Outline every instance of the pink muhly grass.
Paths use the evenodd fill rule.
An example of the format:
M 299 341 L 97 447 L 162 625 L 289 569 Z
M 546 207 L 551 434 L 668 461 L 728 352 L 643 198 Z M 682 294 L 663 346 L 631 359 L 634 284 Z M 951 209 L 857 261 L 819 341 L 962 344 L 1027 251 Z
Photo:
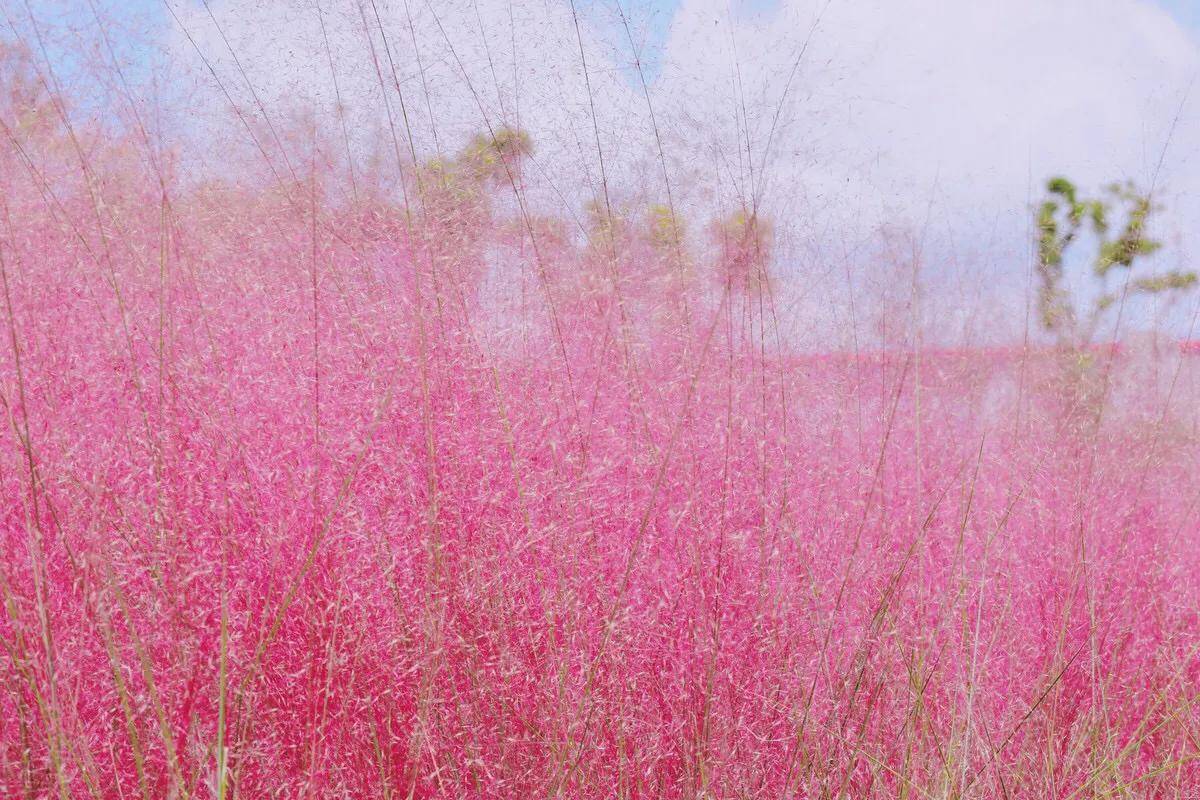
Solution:
M 1187 798 L 1200 782 L 1200 659 L 1194 401 L 1187 356 L 1162 355 L 1170 388 L 1128 389 L 1150 355 L 1101 351 L 1104 380 L 1091 392 L 1065 389 L 1061 354 L 1035 347 L 802 354 L 781 339 L 765 257 L 751 235 L 686 256 L 635 217 L 576 242 L 559 221 L 503 212 L 408 175 L 412 197 L 341 200 L 322 190 L 338 174 L 267 187 L 189 186 L 138 162 L 139 140 L 9 130 L 0 161 L 0 246 L 6 345 L 0 349 L 3 616 L 0 620 L 0 795 L 7 797 L 622 797 L 1140 797 Z M 496 195 L 518 188 L 510 171 L 487 188 Z

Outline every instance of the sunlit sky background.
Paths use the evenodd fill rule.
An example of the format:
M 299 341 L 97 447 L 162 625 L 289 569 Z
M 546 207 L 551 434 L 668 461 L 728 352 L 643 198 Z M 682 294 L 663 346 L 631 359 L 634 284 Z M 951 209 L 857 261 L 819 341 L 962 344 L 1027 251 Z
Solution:
M 464 52 L 489 39 L 493 54 L 467 53 L 468 70 L 483 70 L 495 53 L 503 74 L 488 102 L 488 113 L 507 116 L 519 89 L 521 126 L 532 128 L 549 201 L 576 210 L 595 189 L 596 166 L 581 143 L 604 137 L 610 179 L 645 201 L 661 193 L 662 174 L 653 158 L 644 98 L 617 15 L 618 8 L 631 22 L 661 128 L 673 138 L 666 148 L 677 187 L 693 187 L 691 212 L 703 219 L 734 195 L 763 189 L 775 220 L 805 222 L 794 239 L 816 249 L 859 247 L 882 227 L 903 225 L 939 240 L 937 259 L 986 284 L 1024 290 L 1018 266 L 1028 245 L 1028 210 L 1045 178 L 1060 171 L 1091 187 L 1126 178 L 1154 188 L 1163 205 L 1161 267 L 1187 267 L 1200 242 L 1200 83 L 1200 0 L 829 0 L 614 0 L 575 0 L 589 44 L 591 85 L 584 87 L 568 0 L 481 0 L 455 3 L 409 0 L 424 19 L 425 66 L 400 65 L 410 81 L 426 72 L 444 139 L 469 136 L 483 123 L 447 41 Z M 232 46 L 251 73 L 242 77 L 231 63 L 217 63 L 232 88 L 251 80 L 258 95 L 245 107 L 310 104 L 320 119 L 334 120 L 326 50 L 314 44 L 314 15 L 288 12 L 289 0 L 207 0 L 231 41 L 213 28 L 200 0 L 170 0 L 202 51 L 220 62 Z M 195 54 L 160 0 L 47 0 L 35 10 L 89 36 L 95 2 L 133 71 L 159 54 L 184 69 Z M 351 130 L 364 141 L 386 116 L 379 104 L 351 2 L 321 0 L 334 31 L 331 47 L 357 118 Z M 187 101 L 184 128 L 208 114 L 228 113 L 228 102 L 210 87 L 206 68 L 192 65 L 154 85 L 202 87 L 201 95 Z M 230 172 L 230 144 L 242 135 L 237 127 L 223 131 L 198 126 L 193 154 L 211 146 L 210 163 Z M 814 43 L 794 87 L 786 79 L 809 33 Z M 63 51 L 50 55 L 69 73 L 74 58 L 68 36 Z M 443 15 L 449 36 L 428 22 Z M 496 77 L 478 72 L 478 85 L 491 86 Z M 750 109 L 734 114 L 734 95 Z M 777 110 L 786 112 L 776 133 Z
M 672 18 L 681 0 L 620 0 L 620 6 L 627 14 L 638 19 L 646 35 L 650 58 L 664 42 Z M 97 6 L 114 15 L 135 15 L 152 22 L 166 24 L 167 16 L 162 0 L 99 0 Z M 1196 37 L 1200 39 L 1200 0 L 1146 0 L 1156 3 L 1171 14 L 1184 26 L 1195 32 Z M 729 7 L 733 13 L 750 15 L 769 13 L 777 6 L 779 0 L 730 0 Z M 613 10 L 617 8 L 616 0 L 577 0 L 577 5 L 581 10 L 598 8 Z M 87 3 L 73 4 L 82 16 L 90 19 L 90 10 Z M 197 0 L 172 0 L 180 9 L 190 4 L 199 4 Z M 1097 0 L 1097 5 L 1102 5 L 1105 0 Z
M 1182 23 L 1200 32 L 1200 2 L 1196 0 L 1156 0 L 1161 6 L 1172 14 Z M 621 6 L 628 11 L 661 15 L 664 23 L 679 4 L 679 0 L 622 0 Z M 161 0 L 105 0 L 100 5 L 113 10 L 123 9 L 140 13 L 148 13 L 165 16 Z M 731 7 L 735 12 L 756 13 L 771 10 L 778 0 L 732 0 Z M 613 0 L 578 0 L 580 8 L 598 5 L 614 6 Z

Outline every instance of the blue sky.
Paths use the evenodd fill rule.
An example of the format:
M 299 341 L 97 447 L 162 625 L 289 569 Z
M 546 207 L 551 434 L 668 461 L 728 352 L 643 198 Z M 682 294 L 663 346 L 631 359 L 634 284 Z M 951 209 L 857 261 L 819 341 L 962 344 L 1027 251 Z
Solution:
M 149 31 L 165 25 L 170 20 L 162 0 L 97 0 L 96 5 L 109 20 L 130 20 L 139 33 L 135 40 L 122 41 L 119 32 L 113 31 L 116 46 L 135 60 L 142 58 L 141 38 Z M 671 18 L 683 0 L 621 0 L 621 7 L 642 29 L 646 38 L 643 62 L 649 76 L 657 75 L 656 55 L 665 41 Z M 1153 0 L 1199 38 L 1200 34 L 1200 0 Z M 734 14 L 752 14 L 769 12 L 780 0 L 728 0 Z M 77 24 L 86 30 L 92 23 L 93 17 L 89 4 L 80 0 L 65 0 L 66 18 L 78 16 Z M 614 0 L 576 0 L 578 7 L 611 13 L 616 7 Z M 66 52 L 55 56 L 68 71 L 72 65 L 72 53 Z M 198 0 L 169 0 L 181 9 L 192 3 L 198 4 Z
M 1200 33 L 1200 0 L 1161 0 L 1161 4 L 1180 21 Z
M 660 44 L 665 37 L 670 18 L 682 0 L 622 0 L 622 6 L 627 12 L 649 23 L 648 33 L 652 37 L 651 46 Z M 106 9 L 116 18 L 131 15 L 136 15 L 150 21 L 162 23 L 167 18 L 161 0 L 102 0 L 98 5 Z M 1154 0 L 1182 24 L 1200 36 L 1200 0 Z M 777 4 L 778 0 L 730 0 L 734 12 L 753 13 L 768 11 Z M 605 8 L 613 8 L 613 0 L 578 0 L 581 6 Z M 91 18 L 86 3 L 79 2 L 80 13 L 83 18 Z

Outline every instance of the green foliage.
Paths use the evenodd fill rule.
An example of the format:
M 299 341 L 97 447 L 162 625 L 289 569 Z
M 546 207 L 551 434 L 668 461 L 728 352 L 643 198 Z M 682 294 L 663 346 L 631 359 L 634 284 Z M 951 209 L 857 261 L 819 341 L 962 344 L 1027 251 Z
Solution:
M 464 171 L 479 180 L 501 181 L 506 179 L 510 170 L 514 169 L 521 160 L 533 152 L 531 139 L 525 131 L 508 127 L 502 127 L 490 134 L 475 134 L 461 153 L 458 160 Z
M 628 223 L 619 209 L 610 209 L 603 201 L 589 201 L 585 205 L 584 209 L 587 220 L 588 247 L 595 251 L 611 254 L 612 250 L 627 238 Z
M 647 217 L 647 225 L 651 244 L 658 250 L 664 253 L 676 251 L 681 247 L 685 232 L 682 220 L 677 215 L 670 207 L 662 204 L 652 204 L 648 210 Z
M 519 167 L 522 158 L 532 152 L 531 139 L 523 130 L 502 127 L 491 134 L 476 134 L 454 158 L 436 157 L 419 166 L 417 176 L 425 211 L 432 218 L 469 237 L 479 221 L 490 213 L 489 191 L 508 180 Z
M 770 222 L 756 214 L 748 214 L 743 210 L 739 210 L 720 222 L 718 227 L 720 234 L 727 245 L 740 251 L 744 251 L 755 257 L 760 256 L 764 257 L 773 232 Z
M 1150 217 L 1157 207 L 1131 183 L 1106 186 L 1106 197 L 1089 199 L 1080 197 L 1078 188 L 1066 177 L 1050 178 L 1046 185 L 1047 197 L 1036 210 L 1039 289 L 1038 308 L 1041 323 L 1046 330 L 1064 336 L 1076 334 L 1079 321 L 1077 312 L 1064 285 L 1064 257 L 1067 250 L 1082 232 L 1089 230 L 1098 240 L 1098 250 L 1091 270 L 1104 289 L 1114 269 L 1131 270 L 1141 258 L 1152 255 L 1161 248 L 1161 243 L 1149 237 L 1147 230 Z M 1154 294 L 1186 290 L 1197 283 L 1197 273 L 1174 271 L 1157 276 L 1137 279 L 1128 284 L 1130 289 L 1141 294 Z M 1090 328 L 1118 299 L 1112 292 L 1102 291 L 1087 317 Z M 1114 236 L 1111 232 L 1114 212 L 1124 207 L 1124 223 Z
M 421 168 L 422 185 L 425 191 L 424 197 L 427 207 L 444 212 L 450 207 L 468 205 L 478 197 L 483 187 L 470 171 L 463 169 L 459 161 L 434 158 L 424 164 Z
M 1113 196 L 1129 204 L 1131 208 L 1125 227 L 1115 239 L 1102 241 L 1099 254 L 1095 266 L 1095 273 L 1102 278 L 1114 267 L 1131 268 L 1135 259 L 1141 256 L 1150 255 L 1160 249 L 1161 243 L 1148 238 L 1145 231 L 1148 219 L 1154 208 L 1151 204 L 1149 198 L 1138 194 L 1132 185 L 1114 185 L 1108 188 Z
M 1197 274 L 1192 271 L 1182 271 L 1174 270 L 1154 277 L 1140 279 L 1133 282 L 1132 287 L 1135 291 L 1150 294 L 1191 288 L 1197 284 Z
M 426 162 L 421 168 L 428 181 L 460 193 L 470 194 L 475 192 L 488 182 L 499 182 L 507 179 L 509 172 L 517 169 L 522 159 L 533 152 L 531 140 L 528 134 L 522 130 L 505 127 L 497 130 L 492 134 L 475 134 L 455 158 L 449 159 L 438 157 Z

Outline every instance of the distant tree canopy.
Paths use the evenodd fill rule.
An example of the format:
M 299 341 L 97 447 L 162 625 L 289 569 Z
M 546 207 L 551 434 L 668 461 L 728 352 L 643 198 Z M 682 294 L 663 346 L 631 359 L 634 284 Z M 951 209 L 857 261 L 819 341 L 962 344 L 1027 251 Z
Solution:
M 615 257 L 637 265 L 638 280 L 647 279 L 647 284 L 677 292 L 690 285 L 698 265 L 688 246 L 688 227 L 682 214 L 670 202 L 624 203 L 607 199 L 585 202 L 580 226 L 586 238 L 579 253 L 590 272 L 590 286 L 604 286 L 609 277 L 606 264 Z M 474 134 L 455 155 L 431 159 L 421 164 L 416 173 L 426 214 L 441 226 L 442 241 L 451 236 L 458 248 L 474 240 L 484 220 L 492 214 L 492 193 L 515 177 L 534 148 L 529 133 L 517 128 L 504 127 Z M 769 219 L 754 211 L 741 209 L 712 220 L 706 228 L 717 251 L 709 268 L 717 286 L 741 296 L 760 298 L 766 290 L 775 229 Z M 567 237 L 560 219 L 550 226 L 543 219 L 537 227 L 540 233 L 565 242 Z
M 685 234 L 685 229 L 683 221 L 679 216 L 669 205 L 661 204 L 651 204 L 647 211 L 646 220 L 650 241 L 657 251 L 664 253 L 669 253 L 682 247 Z
M 8 128 L 10 135 L 21 138 L 41 130 L 50 125 L 55 116 L 53 109 L 54 100 L 38 72 L 29 49 L 20 44 L 0 40 L 0 118 Z
M 1047 196 L 1037 209 L 1037 270 L 1039 279 L 1038 310 L 1042 328 L 1063 338 L 1088 338 L 1103 313 L 1119 300 L 1119 293 L 1110 292 L 1109 280 L 1116 270 L 1131 270 L 1138 261 L 1158 251 L 1162 243 L 1149 237 L 1147 231 L 1149 218 L 1158 208 L 1131 183 L 1108 185 L 1102 198 L 1082 198 L 1076 185 L 1064 177 L 1054 177 L 1047 182 Z M 1096 255 L 1092 263 L 1092 273 L 1100 283 L 1100 293 L 1089 312 L 1082 319 L 1064 283 L 1064 256 L 1081 233 L 1089 229 L 1099 241 Z M 1129 281 L 1127 290 L 1146 295 L 1169 293 L 1189 289 L 1198 282 L 1195 271 L 1172 271 Z M 1114 225 L 1114 218 L 1123 211 L 1123 222 Z
M 524 130 L 502 127 L 493 132 L 477 134 L 452 158 L 437 158 L 425 163 L 421 170 L 428 199 L 439 205 L 438 200 L 457 202 L 468 201 L 478 197 L 490 186 L 504 182 L 518 171 L 522 160 L 533 152 L 532 140 Z
M 491 133 L 475 135 L 461 152 L 457 160 L 463 171 L 478 180 L 489 181 L 503 181 L 508 177 L 509 171 L 515 170 L 521 161 L 533 152 L 532 140 L 527 132 L 516 128 L 502 127 Z

